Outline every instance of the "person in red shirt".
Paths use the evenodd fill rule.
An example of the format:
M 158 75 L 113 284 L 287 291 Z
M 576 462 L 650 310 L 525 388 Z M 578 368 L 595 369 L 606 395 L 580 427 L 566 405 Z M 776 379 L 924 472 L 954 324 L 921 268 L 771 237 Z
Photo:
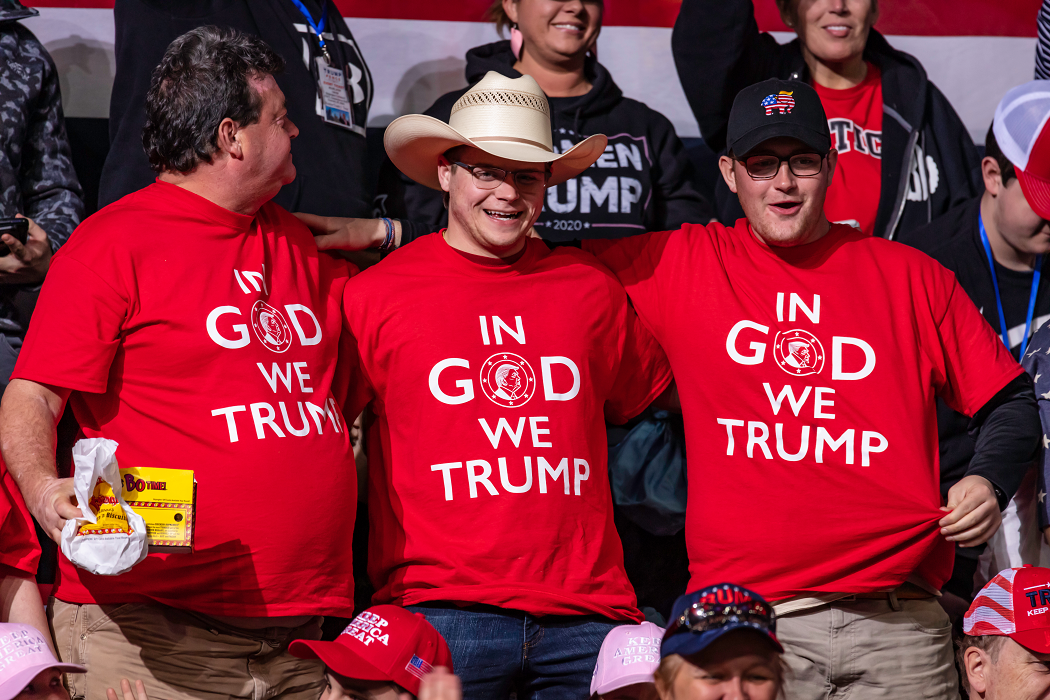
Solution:
M 36 537 L 34 526 L 19 490 L 5 464 L 0 460 L 0 565 L 0 622 L 29 624 L 42 632 L 50 645 L 50 634 L 35 577 L 41 553 L 41 549 Z
M 686 427 L 689 495 L 686 528 L 692 591 L 722 580 L 741 581 L 775 605 L 789 673 L 785 696 L 804 700 L 828 697 L 829 690 L 852 697 L 957 698 L 949 619 L 934 597 L 951 572 L 954 542 L 972 546 L 986 541 L 999 527 L 998 475 L 1009 469 L 1016 474 L 1003 483 L 1015 486 L 1037 452 L 1041 431 L 1029 380 L 949 272 L 918 250 L 827 221 L 822 205 L 838 162 L 819 97 L 811 87 L 798 81 L 766 80 L 739 92 L 728 125 L 729 155 L 720 158 L 721 173 L 748 216 L 729 228 L 716 223 L 610 241 L 583 242 L 623 282 L 641 319 L 663 347 L 674 371 Z M 940 500 L 936 396 L 973 419 L 977 448 L 966 475 Z
M 148 92 L 144 144 L 158 177 L 155 183 L 104 208 L 81 225 L 53 262 L 0 415 L 3 455 L 34 517 L 56 541 L 66 520 L 82 515 L 72 501 L 72 480 L 57 477 L 54 428 L 68 400 L 85 436 L 115 440 L 118 465 L 193 470 L 197 491 L 193 553 L 152 553 L 128 572 L 111 578 L 90 574 L 61 556 L 51 623 L 63 662 L 91 664 L 91 676 L 69 675 L 74 696 L 100 700 L 123 678 L 141 678 L 155 696 L 188 699 L 214 694 L 316 700 L 324 684 L 322 664 L 292 657 L 286 650 L 293 639 L 320 637 L 320 615 L 350 616 L 353 609 L 352 563 L 348 537 L 354 526 L 356 482 L 346 426 L 338 408 L 346 394 L 344 373 L 337 373 L 342 290 L 349 274 L 346 263 L 319 253 L 307 228 L 269 200 L 296 175 L 289 145 L 297 134 L 273 77 L 284 63 L 263 41 L 234 30 L 205 27 L 188 32 L 170 45 Z M 339 507 L 318 507 L 319 494 Z
M 373 601 L 422 611 L 448 642 L 466 697 L 538 696 L 571 699 L 586 697 L 601 643 L 617 623 L 642 621 L 614 525 L 606 458 L 605 417 L 619 424 L 640 413 L 671 386 L 672 376 L 662 351 L 631 310 L 623 287 L 592 257 L 570 247 L 553 251 L 529 234 L 543 206 L 545 189 L 580 174 L 604 151 L 606 137 L 593 135 L 560 155 L 552 149 L 548 102 L 532 77 L 509 78 L 492 71 L 455 103 L 449 124 L 420 114 L 398 118 L 385 131 L 386 150 L 404 174 L 446 194 L 450 226 L 396 251 L 349 282 L 344 291 L 345 327 L 361 357 L 346 415 L 372 401 L 376 419 L 369 431 L 369 573 L 377 589 Z
M 825 214 L 830 221 L 849 224 L 869 235 L 873 235 L 880 202 L 883 106 L 881 71 L 868 61 L 864 78 L 854 85 L 828 87 L 815 80 L 812 84 L 827 113 L 833 148 L 838 154 L 837 163 L 825 201 Z
M 926 224 L 980 192 L 978 153 L 962 120 L 916 58 L 892 46 L 874 27 L 879 17 L 878 0 L 774 0 L 784 24 L 798 36 L 783 44 L 769 33 L 759 31 L 754 0 L 683 0 L 672 34 L 672 52 L 682 87 L 707 145 L 718 154 L 726 151 L 727 122 L 734 97 L 745 87 L 769 78 L 800 80 L 812 85 L 822 100 L 839 160 L 824 203 L 828 220 L 850 224 L 871 235 L 894 239 Z M 720 180 L 714 194 L 720 220 L 727 223 L 743 215 L 735 196 Z

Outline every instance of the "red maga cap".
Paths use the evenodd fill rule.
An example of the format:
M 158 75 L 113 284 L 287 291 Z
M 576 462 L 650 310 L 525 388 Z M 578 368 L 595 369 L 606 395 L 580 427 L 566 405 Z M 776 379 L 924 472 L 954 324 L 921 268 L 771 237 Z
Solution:
M 289 653 L 299 658 L 318 658 L 335 674 L 356 680 L 395 682 L 414 695 L 418 695 L 421 678 L 436 666 L 444 666 L 453 671 L 450 649 L 444 639 L 422 614 L 391 605 L 378 605 L 357 615 L 336 640 L 331 642 L 296 640 L 289 645 Z
M 993 133 L 1002 153 L 1014 166 L 1022 190 L 1028 203 L 1035 212 L 1044 219 L 1050 219 L 1050 129 L 1046 126 L 1050 118 L 1050 80 L 1035 80 L 1013 88 L 1007 92 L 997 107 L 993 123 Z
M 1037 214 L 1044 219 L 1050 219 L 1050 129 L 1044 127 L 1034 141 L 1030 155 L 1027 168 L 1023 170 L 1015 169 L 1023 192 L 1028 203 Z
M 983 587 L 964 616 L 963 629 L 965 634 L 973 636 L 997 635 L 1007 636 L 1032 651 L 1039 653 L 1050 653 L 1050 569 L 1026 566 L 1002 571 Z

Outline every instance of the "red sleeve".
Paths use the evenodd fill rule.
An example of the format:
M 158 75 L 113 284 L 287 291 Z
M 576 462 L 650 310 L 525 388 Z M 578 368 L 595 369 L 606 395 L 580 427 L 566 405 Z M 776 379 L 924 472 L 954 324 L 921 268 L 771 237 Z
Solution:
M 582 249 L 597 257 L 617 278 L 626 290 L 638 314 L 646 325 L 655 331 L 663 325 L 663 314 L 665 305 L 660 302 L 662 298 L 666 299 L 662 288 L 668 279 L 673 279 L 674 256 L 667 254 L 668 245 L 677 231 L 666 231 L 642 234 L 618 239 L 603 239 L 583 240 Z
M 343 299 L 343 329 L 340 344 L 339 369 L 343 374 L 342 378 L 344 387 L 343 408 L 345 417 L 352 423 L 361 412 L 375 397 L 373 386 L 366 373 L 362 360 L 360 346 L 353 324 L 354 316 L 353 296 L 357 287 L 351 283 L 344 286 Z
M 75 258 L 61 254 L 54 259 L 48 272 L 12 377 L 93 393 L 106 392 L 110 367 L 120 342 L 122 327 L 128 311 L 128 300 L 96 271 L 89 268 Z
M 1008 383 L 1024 372 L 952 275 L 946 272 L 947 302 L 943 316 L 937 326 L 937 343 L 923 343 L 938 375 L 937 392 L 954 410 L 971 417 Z
M 4 464 L 0 460 L 0 544 L 0 565 L 14 569 L 31 576 L 36 576 L 41 550 L 36 535 L 34 524 L 16 484 Z
M 640 321 L 633 310 L 627 305 L 623 326 L 623 341 L 618 374 L 614 387 L 607 399 L 605 410 L 607 419 L 614 424 L 622 424 L 645 410 L 673 381 L 671 368 L 663 350 L 652 335 Z

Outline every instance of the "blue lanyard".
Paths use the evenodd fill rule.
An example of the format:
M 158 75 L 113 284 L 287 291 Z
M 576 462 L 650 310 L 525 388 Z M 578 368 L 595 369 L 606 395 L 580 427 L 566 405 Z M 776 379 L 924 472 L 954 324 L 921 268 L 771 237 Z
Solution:
M 984 224 L 979 212 L 979 231 L 988 262 L 993 284 L 1001 330 L 1001 337 L 1008 351 L 1011 349 L 1000 292 L 994 265 L 994 260 Z M 1041 274 L 1042 260 L 1042 255 L 1038 255 L 1036 259 L 1026 319 L 1024 335 L 1020 349 L 1020 356 L 1023 357 L 1028 344 Z
M 326 23 L 327 17 L 328 4 L 327 0 L 322 0 L 322 10 L 319 22 L 315 22 L 306 6 L 303 4 L 302 0 L 291 0 L 298 8 L 316 34 L 320 48 L 327 62 L 331 65 L 331 58 L 327 49 L 323 34 Z

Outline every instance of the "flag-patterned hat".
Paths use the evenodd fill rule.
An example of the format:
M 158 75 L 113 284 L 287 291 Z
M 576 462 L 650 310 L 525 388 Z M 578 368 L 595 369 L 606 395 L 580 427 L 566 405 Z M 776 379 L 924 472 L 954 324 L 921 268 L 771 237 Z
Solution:
M 964 617 L 963 628 L 964 633 L 971 636 L 984 636 L 988 635 L 1007 636 L 1030 650 L 1040 653 L 1050 653 L 1050 569 L 1039 567 L 1026 567 L 1003 570 L 981 589 Z

